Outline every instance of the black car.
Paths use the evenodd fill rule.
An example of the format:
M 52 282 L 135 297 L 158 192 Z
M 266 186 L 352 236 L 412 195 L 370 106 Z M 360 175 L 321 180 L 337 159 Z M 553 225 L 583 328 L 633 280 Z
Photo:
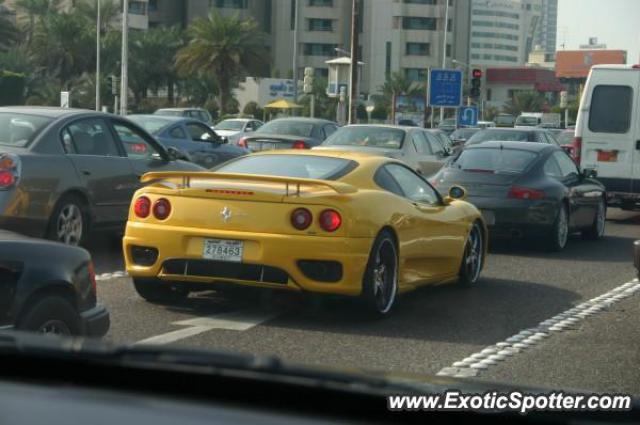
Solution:
M 531 127 L 533 128 L 491 128 L 480 130 L 467 139 L 465 143 L 465 146 L 473 145 L 489 141 L 504 141 L 527 142 L 532 142 L 550 144 L 558 146 L 558 143 L 552 134 L 547 129 Z
M 604 186 L 593 178 L 596 173 L 592 170 L 580 171 L 572 159 L 557 145 L 528 142 L 488 142 L 467 147 L 433 177 L 432 182 L 438 190 L 444 193 L 453 185 L 461 185 L 467 190 L 468 200 L 482 210 L 492 236 L 521 237 L 533 237 L 542 236 L 551 250 L 563 250 L 570 233 L 581 232 L 588 239 L 600 239 L 604 233 L 606 213 L 606 195 Z
M 141 185 L 139 176 L 152 171 L 200 171 L 205 169 L 195 164 L 176 160 L 151 136 L 139 126 L 122 117 L 93 111 L 48 107 L 0 107 L 0 227 L 37 237 L 44 237 L 73 245 L 83 244 L 91 230 L 99 227 L 120 230 L 126 221 L 132 195 Z
M 99 336 L 105 335 L 110 325 L 109 314 L 105 307 L 97 302 L 95 273 L 89 253 L 84 249 L 49 241 L 31 238 L 7 231 L 0 231 L 0 329 L 10 329 L 70 335 Z
M 293 117 L 289 118 L 282 118 L 273 120 L 265 124 L 256 131 L 239 139 L 237 144 L 241 147 L 246 148 L 254 152 L 257 151 L 277 149 L 309 149 L 320 144 L 338 129 L 337 124 L 331 121 L 312 118 Z

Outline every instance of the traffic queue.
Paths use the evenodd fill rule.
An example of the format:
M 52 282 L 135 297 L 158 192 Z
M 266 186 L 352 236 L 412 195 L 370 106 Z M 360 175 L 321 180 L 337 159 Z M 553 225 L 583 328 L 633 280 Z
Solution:
M 83 245 L 94 229 L 126 229 L 122 243 L 126 269 L 139 296 L 153 303 L 172 304 L 185 298 L 190 292 L 214 289 L 221 284 L 358 297 L 366 314 L 383 317 L 393 310 L 398 295 L 425 285 L 447 283 L 473 286 L 479 282 L 490 239 L 506 238 L 541 242 L 545 250 L 560 251 L 568 244 L 570 234 L 580 233 L 584 239 L 597 240 L 604 236 L 608 205 L 637 208 L 635 168 L 630 169 L 632 191 L 619 175 L 634 164 L 627 152 L 637 155 L 638 117 L 622 79 L 637 77 L 632 67 L 595 66 L 581 102 L 591 108 L 581 108 L 575 128 L 561 131 L 545 127 L 540 118 L 518 117 L 511 127 L 486 122 L 478 128 L 461 128 L 453 131 L 384 124 L 337 125 L 331 121 L 297 117 L 278 118 L 265 124 L 248 120 L 225 124 L 227 135 L 196 119 L 158 114 L 124 118 L 96 112 L 56 108 L 0 107 L 1 154 L 0 169 L 2 227 L 72 245 Z M 80 328 L 78 313 L 66 313 L 77 322 L 54 327 L 70 334 Z M 610 102 L 611 96 L 629 97 L 628 110 Z M 31 325 L 44 332 L 52 318 Z

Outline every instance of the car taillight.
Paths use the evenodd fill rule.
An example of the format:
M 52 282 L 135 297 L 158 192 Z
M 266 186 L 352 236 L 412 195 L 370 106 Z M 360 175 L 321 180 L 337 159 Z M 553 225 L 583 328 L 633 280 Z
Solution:
M 342 220 L 341 216 L 337 211 L 328 209 L 330 210 L 325 210 L 321 213 L 319 218 L 320 222 L 320 227 L 324 230 L 328 232 L 333 232 L 337 230 L 341 226 Z
M 92 261 L 90 261 L 88 266 L 88 270 L 89 278 L 91 283 L 92 291 L 95 295 L 97 292 L 97 287 L 95 270 L 94 265 Z
M 237 143 L 238 146 L 244 148 L 248 148 L 247 139 L 244 137 L 243 137 L 239 139 Z
M 293 149 L 305 149 L 307 148 L 305 142 L 300 140 L 299 141 L 295 141 L 292 146 Z
M 537 200 L 545 198 L 545 192 L 537 190 L 528 188 L 514 186 L 510 188 L 507 197 L 514 199 L 533 200 Z
M 4 190 L 9 189 L 15 185 L 20 175 L 21 171 L 21 163 L 19 157 L 11 154 L 3 153 L 5 154 L 0 154 L 0 190 Z
M 142 196 L 135 201 L 134 206 L 134 212 L 137 217 L 141 218 L 145 218 L 149 216 L 151 209 L 151 202 L 149 198 L 145 196 Z
M 164 220 L 170 215 L 171 211 L 171 203 L 166 199 L 163 198 L 156 200 L 153 206 L 153 214 L 156 219 L 160 220 Z
M 580 166 L 581 158 L 582 142 L 582 138 L 580 137 L 576 137 L 573 139 L 572 146 L 572 156 L 574 160 L 575 163 L 579 166 Z
M 312 215 L 310 211 L 304 208 L 299 208 L 294 210 L 291 216 L 291 223 L 293 227 L 299 230 L 305 230 L 311 225 L 312 221 Z

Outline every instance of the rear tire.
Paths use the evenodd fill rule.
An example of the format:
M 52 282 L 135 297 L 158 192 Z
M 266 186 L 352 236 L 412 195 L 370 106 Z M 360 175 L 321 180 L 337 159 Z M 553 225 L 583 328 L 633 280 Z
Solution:
M 389 231 L 382 231 L 376 239 L 373 245 L 365 271 L 363 278 L 363 288 L 362 297 L 366 311 L 370 315 L 377 318 L 387 316 L 395 305 L 398 289 L 398 256 L 394 238 Z
M 26 310 L 18 322 L 17 329 L 47 334 L 66 335 L 64 336 L 79 335 L 82 333 L 82 327 L 79 315 L 71 303 L 64 298 L 59 296 L 48 296 L 39 300 Z
M 557 213 L 556 219 L 546 240 L 546 245 L 549 250 L 555 252 L 562 251 L 566 246 L 569 234 L 569 217 L 568 210 L 565 204 L 562 203 Z
M 177 304 L 185 300 L 189 296 L 189 291 L 183 288 L 177 287 L 158 279 L 144 279 L 134 278 L 133 281 L 134 287 L 136 291 L 142 298 L 151 303 L 167 305 Z
M 70 194 L 62 197 L 56 204 L 50 217 L 46 237 L 51 240 L 74 246 L 84 246 L 88 239 L 90 214 L 85 202 L 77 195 Z
M 479 280 L 484 261 L 484 241 L 482 229 L 478 223 L 474 223 L 467 239 L 465 249 L 460 268 L 458 284 L 465 287 L 470 287 L 476 284 Z
M 596 240 L 600 239 L 604 236 L 606 223 L 606 203 L 603 198 L 599 203 L 592 225 L 589 228 L 582 231 L 582 235 L 585 239 L 592 240 Z

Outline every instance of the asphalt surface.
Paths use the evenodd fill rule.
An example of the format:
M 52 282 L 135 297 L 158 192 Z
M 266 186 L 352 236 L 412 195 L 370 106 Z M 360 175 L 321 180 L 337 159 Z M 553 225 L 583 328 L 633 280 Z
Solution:
M 492 248 L 479 286 L 467 289 L 451 285 L 425 288 L 403 296 L 392 316 L 383 320 L 364 319 L 353 301 L 247 291 L 230 294 L 213 291 L 194 295 L 178 306 L 160 306 L 147 303 L 137 296 L 129 279 L 101 275 L 98 295 L 111 311 L 112 326 L 106 338 L 112 342 L 170 344 L 218 350 L 277 355 L 285 360 L 307 364 L 433 375 L 470 355 L 635 279 L 631 250 L 633 241 L 640 238 L 640 214 L 610 210 L 605 239 L 596 242 L 584 241 L 578 236 L 573 237 L 562 253 L 549 253 L 521 241 L 496 244 Z M 553 333 L 538 344 L 477 373 L 474 379 L 556 388 L 640 394 L 640 341 L 638 292 L 583 320 L 568 330 Z M 102 235 L 90 246 L 99 274 L 123 269 L 117 240 L 109 235 Z

